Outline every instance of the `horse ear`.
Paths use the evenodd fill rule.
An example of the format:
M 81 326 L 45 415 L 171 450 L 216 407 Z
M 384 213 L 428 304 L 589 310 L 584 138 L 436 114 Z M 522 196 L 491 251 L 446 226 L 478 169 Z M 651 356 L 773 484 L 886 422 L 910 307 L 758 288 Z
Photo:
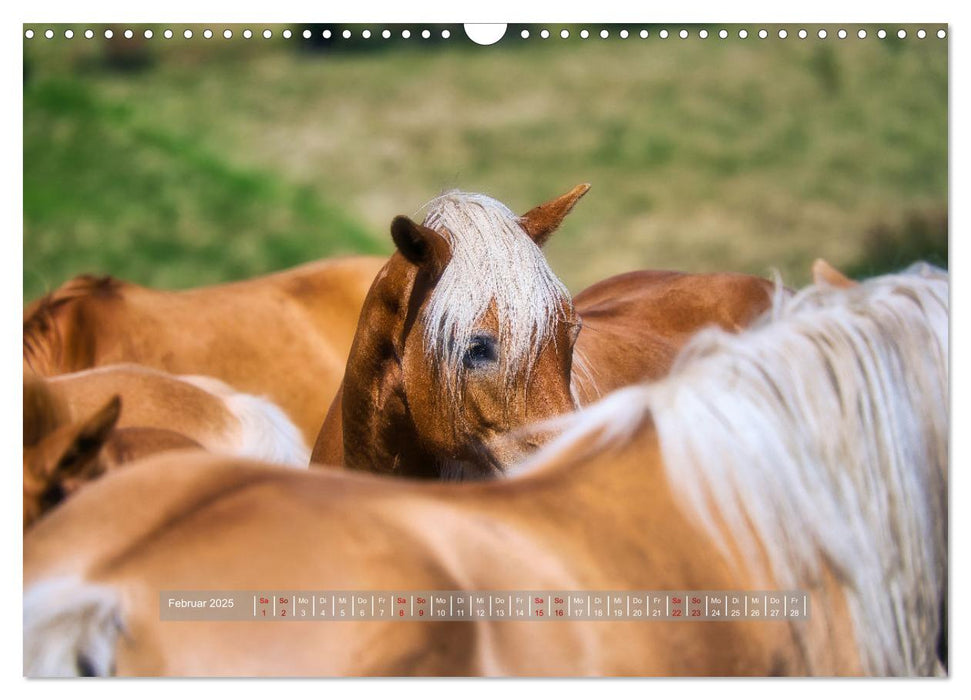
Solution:
M 99 477 L 106 469 L 100 453 L 120 417 L 121 399 L 116 395 L 104 406 L 86 420 L 62 426 L 44 437 L 35 445 L 24 448 L 24 508 L 23 515 L 25 528 L 49 509 L 57 505 L 85 483 Z
M 858 283 L 849 278 L 823 259 L 819 258 L 814 261 L 812 268 L 813 284 L 822 285 L 826 285 L 837 288 L 849 288 L 857 285 Z
M 550 236 L 560 225 L 565 217 L 572 209 L 577 202 L 590 188 L 589 184 L 584 183 L 576 186 L 567 193 L 534 208 L 521 217 L 520 222 L 526 232 L 538 246 L 542 246 Z
M 391 232 L 392 238 L 399 252 L 410 262 L 419 267 L 430 266 L 435 270 L 440 272 L 450 259 L 451 253 L 448 243 L 445 238 L 430 228 L 416 223 L 406 216 L 399 215 L 394 218 L 391 225 Z
M 104 471 L 98 459 L 105 444 L 120 417 L 121 405 L 120 397 L 115 395 L 100 409 L 88 418 L 73 425 L 62 435 L 54 453 L 53 469 L 48 474 L 49 478 L 59 481 L 74 480 L 86 481 L 95 478 Z

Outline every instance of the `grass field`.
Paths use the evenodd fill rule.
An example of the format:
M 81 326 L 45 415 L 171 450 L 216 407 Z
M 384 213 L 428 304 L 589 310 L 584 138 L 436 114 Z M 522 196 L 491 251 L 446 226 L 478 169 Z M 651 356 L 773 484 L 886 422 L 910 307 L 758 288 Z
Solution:
M 24 297 L 31 299 L 79 272 L 108 273 L 158 287 L 183 287 L 245 277 L 334 254 L 390 251 L 387 225 L 396 213 L 411 213 L 448 186 L 490 193 L 521 212 L 583 181 L 594 187 L 546 249 L 553 268 L 574 292 L 610 274 L 642 267 L 767 273 L 774 267 L 793 285 L 806 281 L 810 261 L 820 255 L 861 275 L 900 265 L 920 256 L 947 263 L 947 42 L 935 38 L 818 40 L 662 39 L 510 40 L 488 50 L 458 42 L 374 51 L 310 52 L 292 46 L 300 40 L 156 40 L 107 48 L 104 40 L 25 41 L 24 126 Z

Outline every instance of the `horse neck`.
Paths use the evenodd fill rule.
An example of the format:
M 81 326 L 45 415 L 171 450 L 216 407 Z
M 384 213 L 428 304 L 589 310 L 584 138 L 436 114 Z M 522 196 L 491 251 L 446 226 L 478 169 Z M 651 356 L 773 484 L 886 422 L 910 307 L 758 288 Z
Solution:
M 500 504 L 490 502 L 484 510 L 512 522 L 520 531 L 529 529 L 541 535 L 546 547 L 571 561 L 582 574 L 582 584 L 591 589 L 672 590 L 752 590 L 776 588 L 773 581 L 758 577 L 740 563 L 742 553 L 731 537 L 721 543 L 715 541 L 685 503 L 678 484 L 670 477 L 654 423 L 649 415 L 634 424 L 614 430 L 615 426 L 600 429 L 558 449 L 555 441 L 525 473 L 505 484 L 507 498 Z M 831 674 L 833 668 L 846 668 L 849 673 L 860 672 L 848 616 L 829 621 L 823 613 L 812 631 L 804 634 L 824 641 L 809 649 L 793 642 L 791 629 L 784 625 L 761 628 L 746 642 L 778 649 L 783 644 L 793 651 L 783 662 L 797 674 L 815 666 Z M 823 599 L 832 604 L 841 594 L 838 581 L 830 578 L 816 588 L 825 588 Z
M 557 540 L 556 547 L 567 553 L 581 541 L 592 558 L 588 564 L 593 576 L 607 578 L 589 582 L 594 587 L 642 588 L 647 590 L 667 588 L 724 590 L 750 588 L 752 582 L 718 547 L 684 507 L 676 485 L 670 481 L 654 423 L 648 415 L 631 426 L 614 431 L 612 427 L 592 431 L 568 443 L 556 439 L 517 475 L 505 484 L 509 509 L 491 502 L 489 512 L 503 511 L 509 519 L 527 521 L 522 527 L 541 528 Z
M 656 431 L 650 419 L 646 418 L 633 439 L 621 439 L 600 429 L 592 431 L 568 442 L 562 438 L 554 439 L 518 472 L 513 471 L 513 480 L 509 485 L 514 489 L 539 490 L 551 503 L 592 504 L 599 504 L 611 512 L 611 521 L 625 520 L 636 531 L 640 531 L 652 519 L 646 516 L 650 511 L 669 510 L 662 502 L 672 501 Z M 572 510 L 558 506 L 563 512 Z
M 401 370 L 402 340 L 407 324 L 415 322 L 408 314 L 417 304 L 409 304 L 415 284 L 416 268 L 396 252 L 376 277 L 364 302 L 347 364 L 340 397 L 343 434 L 343 458 L 345 467 L 367 471 L 396 472 L 403 461 L 427 468 L 431 477 L 434 460 L 420 449 L 415 440 L 416 430 L 407 407 Z

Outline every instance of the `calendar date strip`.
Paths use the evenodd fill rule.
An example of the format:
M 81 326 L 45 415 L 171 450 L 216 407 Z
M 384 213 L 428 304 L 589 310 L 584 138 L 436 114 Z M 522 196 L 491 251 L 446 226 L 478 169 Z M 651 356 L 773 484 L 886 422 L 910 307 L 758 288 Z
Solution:
M 809 595 L 801 591 L 375 591 L 224 591 L 177 590 L 159 592 L 160 620 L 165 621 L 469 621 L 475 620 L 506 621 L 722 621 L 757 620 L 771 621 L 809 619 Z

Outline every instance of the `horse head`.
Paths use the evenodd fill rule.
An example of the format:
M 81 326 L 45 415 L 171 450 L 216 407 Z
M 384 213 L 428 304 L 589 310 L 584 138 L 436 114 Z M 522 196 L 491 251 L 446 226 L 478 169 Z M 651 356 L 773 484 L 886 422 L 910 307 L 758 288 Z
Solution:
M 572 349 L 580 328 L 569 292 L 548 267 L 540 248 L 589 187 L 583 185 L 518 217 L 500 202 L 480 194 L 448 192 L 429 203 L 426 218 L 419 224 L 404 216 L 395 217 L 390 229 L 397 250 L 377 277 L 364 304 L 342 387 L 342 408 L 344 463 L 351 468 L 418 476 L 467 478 L 494 474 L 534 445 L 507 437 L 515 428 L 574 409 L 571 391 Z

